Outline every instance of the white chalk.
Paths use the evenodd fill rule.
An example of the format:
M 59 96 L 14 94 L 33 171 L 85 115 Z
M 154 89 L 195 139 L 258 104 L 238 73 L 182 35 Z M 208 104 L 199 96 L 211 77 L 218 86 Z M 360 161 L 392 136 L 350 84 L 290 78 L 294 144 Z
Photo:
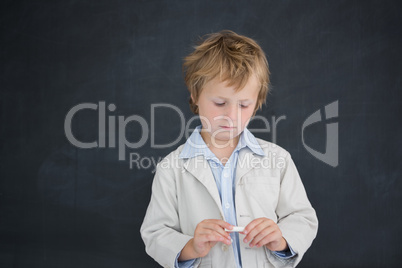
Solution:
M 233 226 L 233 229 L 231 230 L 225 228 L 225 231 L 228 232 L 243 232 L 245 228 L 246 227 Z

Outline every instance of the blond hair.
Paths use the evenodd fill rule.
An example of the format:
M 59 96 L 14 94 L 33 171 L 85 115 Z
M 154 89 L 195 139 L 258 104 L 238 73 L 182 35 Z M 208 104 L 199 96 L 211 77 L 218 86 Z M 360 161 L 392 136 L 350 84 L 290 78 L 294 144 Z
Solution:
M 259 45 L 252 39 L 245 36 L 239 35 L 232 31 L 226 30 L 219 32 L 206 35 L 199 45 L 195 46 L 195 50 L 184 59 L 183 70 L 187 87 L 194 99 L 190 98 L 190 108 L 194 114 L 198 114 L 198 108 L 196 104 L 203 88 L 206 83 L 219 75 L 221 81 L 227 81 L 229 86 L 234 86 L 236 92 L 244 88 L 251 75 L 255 75 L 260 83 L 260 89 L 254 113 L 265 104 L 270 82 L 269 77 L 270 74 L 267 60 L 265 54 Z

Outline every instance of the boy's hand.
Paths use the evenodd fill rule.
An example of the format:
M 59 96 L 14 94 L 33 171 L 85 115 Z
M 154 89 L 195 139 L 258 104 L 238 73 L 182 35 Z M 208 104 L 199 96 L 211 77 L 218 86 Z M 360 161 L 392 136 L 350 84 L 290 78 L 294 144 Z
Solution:
M 181 261 L 203 257 L 207 255 L 212 247 L 218 242 L 221 242 L 230 245 L 231 243 L 231 238 L 229 234 L 224 230 L 226 228 L 230 230 L 232 229 L 232 225 L 222 220 L 212 219 L 208 219 L 199 223 L 196 228 L 194 233 L 194 237 L 186 244 L 181 253 L 179 257 L 179 261 Z
M 259 218 L 254 220 L 247 225 L 242 233 L 246 235 L 243 241 L 246 243 L 250 242 L 249 246 L 252 247 L 257 246 L 255 247 L 260 247 L 265 245 L 269 250 L 274 251 L 282 251 L 288 249 L 287 241 L 282 237 L 282 233 L 277 224 L 273 221 L 269 219 L 265 218 Z
M 232 244 L 231 243 L 231 238 L 229 234 L 223 229 L 232 229 L 232 226 L 228 223 L 222 220 L 210 219 L 202 221 L 198 224 L 196 228 L 194 233 L 193 244 L 193 248 L 198 257 L 202 257 L 206 256 L 212 247 L 218 242 L 222 242 L 228 245 Z

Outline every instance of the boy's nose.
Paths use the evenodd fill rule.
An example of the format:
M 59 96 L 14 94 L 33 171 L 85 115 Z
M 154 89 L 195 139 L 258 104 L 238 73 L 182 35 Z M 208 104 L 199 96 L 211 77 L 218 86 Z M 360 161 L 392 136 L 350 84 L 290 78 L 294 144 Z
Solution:
M 233 122 L 230 122 L 230 125 L 236 126 L 237 124 L 237 122 L 236 122 L 239 117 L 240 110 L 238 106 L 239 105 L 228 105 L 226 111 L 226 116 Z

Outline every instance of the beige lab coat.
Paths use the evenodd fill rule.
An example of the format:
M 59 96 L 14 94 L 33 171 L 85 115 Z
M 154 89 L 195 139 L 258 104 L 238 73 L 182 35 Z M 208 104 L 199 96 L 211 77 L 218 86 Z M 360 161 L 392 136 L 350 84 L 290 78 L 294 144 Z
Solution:
M 271 219 L 277 223 L 284 237 L 297 255 L 288 260 L 281 259 L 265 247 L 257 248 L 251 248 L 243 242 L 244 235 L 240 234 L 240 249 L 243 268 L 270 267 L 295 267 L 311 244 L 317 233 L 318 223 L 315 211 L 308 200 L 305 190 L 295 165 L 287 151 L 280 147 L 264 140 L 257 140 L 267 156 L 259 156 L 247 148 L 240 151 L 236 170 L 236 187 L 235 196 L 236 214 L 238 226 L 245 226 L 254 219 L 264 217 Z M 167 156 L 158 164 L 153 183 L 151 200 L 141 227 L 141 234 L 145 244 L 147 253 L 164 267 L 173 267 L 177 255 L 191 238 L 198 223 L 206 219 L 224 219 L 219 193 L 212 172 L 208 163 L 202 155 L 188 159 L 178 159 L 184 144 Z M 207 256 L 196 260 L 194 267 L 236 268 L 232 247 L 219 242 L 211 250 Z

